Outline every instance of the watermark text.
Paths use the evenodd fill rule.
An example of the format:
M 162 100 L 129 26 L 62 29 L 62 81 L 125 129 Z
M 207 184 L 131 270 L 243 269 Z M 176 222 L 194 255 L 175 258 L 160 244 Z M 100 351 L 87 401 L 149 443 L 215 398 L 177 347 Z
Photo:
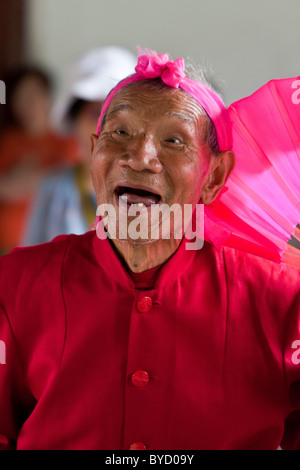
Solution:
M 0 104 L 6 104 L 6 87 L 4 81 L 0 80 Z
M 101 218 L 96 227 L 97 236 L 101 239 L 105 238 L 136 241 L 137 240 L 152 241 L 160 239 L 182 239 L 184 235 L 189 242 L 185 245 L 187 250 L 198 250 L 202 248 L 204 243 L 204 204 L 198 204 L 194 205 L 190 204 L 184 204 L 183 208 L 180 204 L 174 204 L 170 206 L 167 204 L 153 204 L 147 207 L 142 204 L 135 204 L 127 205 L 123 198 L 119 203 L 117 210 L 113 204 L 102 204 L 97 207 L 96 215 Z
M 4 341 L 0 340 L 0 364 L 6 364 L 6 346 Z
M 293 93 L 291 98 L 294 105 L 295 104 L 299 104 L 300 102 L 300 80 L 294 80 L 291 85 L 293 89 L 296 89 Z

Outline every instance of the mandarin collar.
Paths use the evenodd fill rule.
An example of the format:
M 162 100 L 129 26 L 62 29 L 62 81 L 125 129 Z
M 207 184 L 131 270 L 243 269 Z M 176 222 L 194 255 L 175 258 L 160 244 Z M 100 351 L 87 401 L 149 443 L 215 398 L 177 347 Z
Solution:
M 107 273 L 107 275 L 113 278 L 115 282 L 131 289 L 135 289 L 134 283 L 130 275 L 128 270 L 120 257 L 115 250 L 111 242 L 108 238 L 102 239 L 99 238 L 95 229 L 93 240 L 93 249 L 97 260 L 99 264 Z M 175 280 L 182 275 L 185 270 L 189 268 L 194 259 L 197 250 L 187 250 L 186 245 L 189 241 L 184 237 L 179 246 L 172 256 L 164 263 L 162 264 L 155 281 L 154 288 L 162 288 L 166 281 Z

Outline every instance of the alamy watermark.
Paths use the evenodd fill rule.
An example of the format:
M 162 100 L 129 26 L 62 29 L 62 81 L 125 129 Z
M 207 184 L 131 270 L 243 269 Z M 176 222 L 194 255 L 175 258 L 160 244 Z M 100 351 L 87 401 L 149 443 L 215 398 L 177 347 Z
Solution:
M 96 229 L 97 235 L 101 240 L 106 238 L 124 240 L 128 239 L 148 242 L 160 239 L 182 239 L 183 235 L 190 241 L 186 243 L 186 250 L 199 250 L 203 247 L 204 241 L 204 204 L 198 204 L 194 205 L 185 203 L 183 207 L 177 203 L 170 206 L 167 204 L 152 204 L 148 207 L 141 203 L 127 205 L 127 201 L 124 197 L 119 199 L 119 206 L 117 211 L 113 204 L 102 204 L 97 207 L 96 215 L 101 218 L 102 222 L 98 222 Z
M 0 104 L 6 104 L 6 89 L 5 82 L 1 80 L 0 81 Z
M 300 340 L 294 340 L 291 346 L 292 349 L 295 349 L 295 351 L 292 355 L 292 360 L 293 364 L 297 365 L 300 364 Z
M 299 104 L 300 102 L 300 80 L 294 80 L 291 85 L 293 89 L 297 89 L 292 93 L 292 97 L 291 97 L 293 104 Z
M 6 346 L 4 341 L 0 340 L 0 364 L 6 364 Z

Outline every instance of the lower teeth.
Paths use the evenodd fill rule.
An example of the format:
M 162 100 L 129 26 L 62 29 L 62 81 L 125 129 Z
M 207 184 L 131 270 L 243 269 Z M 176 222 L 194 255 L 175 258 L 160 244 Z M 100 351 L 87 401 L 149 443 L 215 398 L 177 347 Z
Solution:
M 145 204 L 141 202 L 139 203 L 131 203 L 130 205 L 135 207 L 139 207 L 141 208 L 145 206 Z M 126 204 L 128 203 L 127 197 L 125 196 L 120 196 L 119 198 Z

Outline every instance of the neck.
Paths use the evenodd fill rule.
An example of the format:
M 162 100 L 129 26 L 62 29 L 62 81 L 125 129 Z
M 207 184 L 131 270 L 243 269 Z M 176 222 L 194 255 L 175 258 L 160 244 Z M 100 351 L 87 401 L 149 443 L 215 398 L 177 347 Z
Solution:
M 167 261 L 175 252 L 180 244 L 181 240 L 177 239 L 161 239 L 146 243 L 136 243 L 126 240 L 118 240 L 116 239 L 112 241 L 118 253 L 123 259 L 128 267 L 132 272 L 139 273 L 150 269 L 160 265 Z

